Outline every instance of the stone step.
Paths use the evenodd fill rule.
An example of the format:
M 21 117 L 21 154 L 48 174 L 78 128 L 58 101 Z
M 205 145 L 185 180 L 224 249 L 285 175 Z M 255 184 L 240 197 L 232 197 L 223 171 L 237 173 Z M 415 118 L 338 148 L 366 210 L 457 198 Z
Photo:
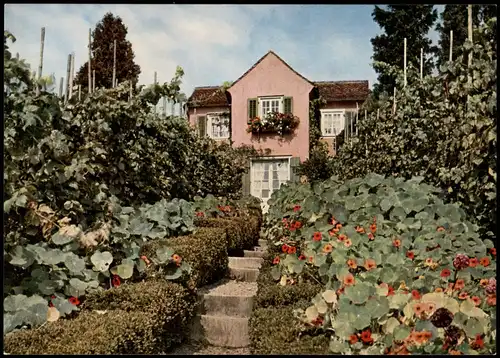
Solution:
M 257 292 L 257 284 L 254 282 L 244 282 L 228 281 L 219 285 L 205 289 L 201 289 L 198 293 L 199 298 L 198 313 L 201 315 L 224 315 L 238 317 L 249 317 L 252 311 L 253 303 L 253 299 Z
M 255 268 L 237 268 L 229 267 L 228 274 L 230 278 L 238 281 L 251 282 L 256 282 L 259 274 L 259 269 Z
M 258 240 L 258 244 L 259 246 L 263 246 L 267 247 L 268 246 L 268 242 L 267 240 L 260 239 Z
M 200 325 L 202 329 L 202 334 L 198 334 L 198 337 L 203 335 L 204 340 L 213 346 L 237 348 L 246 347 L 250 345 L 249 336 L 249 318 L 234 317 L 222 315 L 200 315 Z
M 260 268 L 261 265 L 263 261 L 263 259 L 258 257 L 229 257 L 229 261 L 228 264 L 229 268 Z
M 244 257 L 256 257 L 263 258 L 265 254 L 265 252 L 261 250 L 257 251 L 258 250 L 244 250 Z

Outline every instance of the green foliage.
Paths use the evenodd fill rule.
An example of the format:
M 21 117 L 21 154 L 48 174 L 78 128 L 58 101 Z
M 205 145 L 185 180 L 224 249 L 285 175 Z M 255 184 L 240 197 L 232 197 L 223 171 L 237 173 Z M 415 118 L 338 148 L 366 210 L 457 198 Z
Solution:
M 441 22 L 437 23 L 436 30 L 440 34 L 439 46 L 436 63 L 438 69 L 449 61 L 450 41 L 450 31 L 453 31 L 453 35 L 452 58 L 455 59 L 463 53 L 463 45 L 468 37 L 468 5 L 462 4 L 449 4 L 445 6 L 444 10 L 441 14 Z M 496 5 L 491 4 L 489 5 L 472 5 L 472 12 L 473 28 L 476 29 L 481 25 L 485 24 L 492 18 L 496 17 Z M 463 63 L 466 64 L 467 60 L 467 56 L 463 56 Z M 496 31 L 493 29 L 492 34 L 496 37 Z M 477 40 L 477 35 L 472 37 Z M 496 38 L 494 42 L 496 44 Z
M 92 55 L 91 70 L 95 71 L 95 88 L 112 88 L 114 56 L 114 49 L 113 44 L 116 39 L 116 78 L 119 82 L 132 81 L 134 88 L 137 84 L 140 71 L 140 66 L 134 62 L 134 53 L 132 49 L 132 44 L 126 38 L 127 32 L 127 28 L 120 17 L 108 12 L 104 16 L 96 26 L 92 33 L 92 40 L 91 45 Z M 82 90 L 85 92 L 88 87 L 88 60 L 81 67 L 77 73 L 75 79 L 75 83 L 82 85 Z
M 396 78 L 390 74 L 384 71 L 378 66 L 378 62 L 382 62 L 403 69 L 403 60 L 404 38 L 407 38 L 407 57 L 409 62 L 418 63 L 420 56 L 421 49 L 423 49 L 425 61 L 424 68 L 424 74 L 430 74 L 433 68 L 433 60 L 432 55 L 436 50 L 431 41 L 427 36 L 429 30 L 433 27 L 438 15 L 433 5 L 388 5 L 385 9 L 376 5 L 372 15 L 375 22 L 380 26 L 384 33 L 371 39 L 373 50 L 374 68 L 378 75 L 378 83 L 374 85 L 374 91 L 376 98 L 383 92 L 392 93 L 394 87 L 396 83 Z
M 36 97 L 28 65 L 24 61 L 13 58 L 7 45 L 7 39 L 15 40 L 11 34 L 4 32 L 4 249 L 5 297 L 14 293 L 18 300 L 28 300 L 22 309 L 11 310 L 4 320 L 5 332 L 26 324 L 33 326 L 39 323 L 43 314 L 67 316 L 78 307 L 68 307 L 68 296 L 77 300 L 94 291 L 110 288 L 120 279 L 132 282 L 142 277 L 147 265 L 138 255 L 144 242 L 176 235 L 185 235 L 193 231 L 193 208 L 186 200 L 209 193 L 238 197 L 241 190 L 241 177 L 247 166 L 245 159 L 235 160 L 248 151 L 218 145 L 208 138 L 200 139 L 184 119 L 174 117 L 164 118 L 153 113 L 152 107 L 162 95 L 174 98 L 179 92 L 183 70 L 178 68 L 171 82 L 144 88 L 129 99 L 129 84 L 125 83 L 113 89 L 100 89 L 78 101 L 73 97 L 64 108 L 57 97 L 44 91 Z M 190 265 L 177 263 L 173 258 L 177 253 L 166 247 L 155 260 L 160 261 L 167 279 L 175 279 L 189 273 Z M 51 296 L 56 313 L 46 307 Z M 45 300 L 45 308 L 40 308 L 41 299 Z
M 299 124 L 299 118 L 289 113 L 270 112 L 262 119 L 258 117 L 252 118 L 248 120 L 247 125 L 247 132 L 258 133 L 276 133 L 280 135 L 291 134 Z
M 477 220 L 485 231 L 496 232 L 496 142 L 497 94 L 496 90 L 497 64 L 489 39 L 491 24 L 478 30 L 484 42 L 475 44 L 465 43 L 464 57 L 470 49 L 473 54 L 472 65 L 467 69 L 461 56 L 450 64 L 441 66 L 441 74 L 437 76 L 427 76 L 420 80 L 417 70 L 411 66 L 408 71 L 408 84 L 404 89 L 400 84 L 396 99 L 397 111 L 393 114 L 393 100 L 389 98 L 379 103 L 380 119 L 375 111 L 369 113 L 369 118 L 360 122 L 358 136 L 343 146 L 334 160 L 335 173 L 343 178 L 355 178 L 370 172 L 407 178 L 414 176 L 423 176 L 427 182 L 448 192 L 448 198 L 461 203 L 471 218 Z M 402 72 L 390 66 L 387 71 L 398 78 L 398 83 L 402 84 Z M 470 75 L 471 83 L 467 83 Z
M 4 351 L 10 354 L 159 354 L 181 341 L 186 331 L 188 322 L 194 314 L 196 295 L 179 285 L 162 281 L 150 281 L 129 285 L 119 286 L 119 288 L 88 296 L 84 304 L 84 311 L 72 320 L 59 320 L 55 322 L 49 322 L 37 329 L 14 331 L 4 338 Z
M 491 240 L 481 238 L 476 225 L 467 220 L 465 212 L 456 204 L 447 204 L 435 194 L 440 190 L 422 182 L 423 177 L 414 177 L 410 180 L 371 174 L 342 182 L 335 177 L 312 187 L 308 185 L 286 186 L 274 193 L 269 201 L 270 208 L 264 224 L 264 234 L 272 244 L 286 251 L 273 260 L 274 266 L 271 272 L 274 280 L 285 286 L 311 276 L 323 283 L 323 292 L 315 296 L 307 309 L 295 311 L 296 317 L 307 325 L 314 325 L 327 332 L 334 331 L 335 337 L 330 343 L 330 350 L 335 353 L 352 354 L 370 354 L 394 353 L 403 348 L 413 352 L 427 353 L 459 350 L 466 354 L 475 352 L 490 353 L 495 352 L 496 288 L 495 252 Z M 461 333 L 460 346 L 448 331 L 437 329 L 447 320 L 443 315 L 433 316 L 440 307 L 451 312 L 453 324 Z M 477 334 L 482 334 L 482 347 L 478 346 Z M 403 347 L 397 341 L 404 341 Z
M 302 176 L 306 176 L 310 182 L 315 182 L 325 180 L 333 175 L 333 169 L 331 156 L 329 154 L 326 144 L 319 141 L 314 148 L 310 150 L 310 154 L 308 159 L 300 164 L 298 168 L 298 175 Z
M 154 258 L 158 254 L 161 249 L 167 245 L 174 251 L 179 254 L 182 261 L 188 263 L 191 268 L 190 274 L 176 277 L 183 281 L 187 281 L 188 286 L 193 288 L 213 283 L 223 277 L 227 270 L 228 264 L 227 243 L 226 230 L 215 228 L 200 228 L 194 234 L 187 236 L 182 236 L 171 239 L 153 241 L 143 246 L 141 250 L 141 256 L 148 258 L 153 258 L 151 266 L 146 272 L 148 278 L 155 278 L 159 275 L 164 275 L 164 268 Z

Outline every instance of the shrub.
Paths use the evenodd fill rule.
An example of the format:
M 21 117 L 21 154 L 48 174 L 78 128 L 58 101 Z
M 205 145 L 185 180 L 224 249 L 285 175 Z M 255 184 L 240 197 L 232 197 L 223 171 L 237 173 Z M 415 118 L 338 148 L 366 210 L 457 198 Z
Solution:
M 166 246 L 170 248 L 180 256 L 183 261 L 189 263 L 191 268 L 190 272 L 179 278 L 183 281 L 188 280 L 188 287 L 199 287 L 216 282 L 226 274 L 228 265 L 227 244 L 227 237 L 225 229 L 213 228 L 200 228 L 195 233 L 188 236 L 183 236 L 170 239 L 158 240 L 150 242 L 143 247 L 140 254 L 147 257 L 154 257 L 162 247 Z M 162 274 L 157 264 L 153 263 L 147 271 L 148 277 L 157 277 Z
M 252 354 L 279 354 L 283 355 L 290 354 L 328 354 L 328 347 L 330 339 L 324 335 L 315 336 L 310 334 L 318 334 L 314 331 L 308 332 L 299 338 L 300 334 L 304 331 L 303 326 L 293 317 L 293 307 L 288 307 L 278 308 L 270 307 L 268 308 L 258 308 L 253 311 L 249 322 L 250 330 L 251 350 Z
M 10 354 L 146 354 L 156 354 L 161 353 L 181 341 L 187 327 L 188 320 L 192 317 L 196 296 L 178 284 L 161 281 L 151 281 L 142 283 L 121 286 L 112 290 L 89 296 L 84 305 L 86 309 L 74 319 L 49 322 L 37 329 L 21 330 L 9 333 L 4 340 L 4 351 Z
M 333 175 L 333 170 L 332 159 L 329 154 L 328 149 L 325 143 L 318 142 L 314 148 L 310 152 L 309 158 L 298 166 L 297 171 L 298 176 L 306 176 L 309 182 L 313 182 L 325 180 L 329 178 Z
M 274 192 L 269 204 L 274 207 L 266 224 L 282 228 L 265 232 L 282 232 L 272 240 L 278 244 L 294 247 L 293 253 L 281 254 L 279 262 L 271 270 L 274 279 L 285 284 L 311 274 L 324 283 L 323 292 L 314 297 L 311 306 L 297 315 L 303 322 L 336 332 L 330 346 L 331 352 L 349 354 L 382 354 L 407 352 L 440 354 L 455 350 L 465 353 L 490 353 L 495 351 L 495 336 L 493 328 L 495 317 L 496 293 L 495 267 L 491 261 L 496 260 L 496 252 L 490 239 L 481 240 L 477 226 L 467 221 L 463 210 L 456 204 L 446 204 L 435 195 L 437 189 L 421 182 L 423 178 L 403 179 L 370 174 L 365 177 L 340 182 L 335 178 L 314 187 L 298 206 L 291 199 L 287 206 L 284 195 L 295 196 L 287 189 Z M 302 227 L 291 226 L 291 221 L 300 222 Z M 306 260 L 299 260 L 298 255 L 304 256 Z
M 211 218 L 205 219 L 199 219 L 195 220 L 195 225 L 201 227 L 222 228 L 226 230 L 228 243 L 227 244 L 228 250 L 243 250 L 250 249 L 257 244 L 260 229 L 258 218 L 250 216 L 245 217 L 236 217 L 215 219 Z

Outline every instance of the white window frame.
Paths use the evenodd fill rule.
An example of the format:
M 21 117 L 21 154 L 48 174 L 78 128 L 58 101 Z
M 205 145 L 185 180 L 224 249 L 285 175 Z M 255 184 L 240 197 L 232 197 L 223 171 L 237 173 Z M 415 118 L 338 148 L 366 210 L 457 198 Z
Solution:
M 278 108 L 277 112 L 282 113 L 284 112 L 284 96 L 267 96 L 263 97 L 258 97 L 258 108 L 257 112 L 259 117 L 263 119 L 265 117 L 264 113 L 263 108 L 264 103 L 268 103 L 271 101 L 278 101 Z M 269 107 L 271 107 L 270 104 Z
M 218 140 L 228 139 L 229 137 L 229 121 L 227 120 L 227 124 L 225 124 L 225 126 L 227 130 L 227 136 L 214 135 L 212 125 L 213 121 L 218 121 L 220 124 L 220 121 L 225 121 L 226 119 L 226 118 L 217 113 L 210 113 L 206 115 L 207 119 L 206 132 L 209 137 L 213 139 Z
M 345 125 L 345 117 L 346 109 L 320 109 L 321 117 L 321 132 L 323 137 L 335 137 L 344 129 Z M 332 122 L 330 126 L 327 126 L 326 119 L 326 115 L 333 115 L 336 114 L 341 114 L 340 120 L 340 124 L 337 128 Z M 327 133 L 326 128 L 329 127 L 331 133 Z
M 263 157 L 255 158 L 251 159 L 251 166 L 250 171 L 251 175 L 250 182 L 250 192 L 253 196 L 255 180 L 256 179 L 255 174 L 254 166 L 255 162 L 269 161 L 271 163 L 274 161 L 286 160 L 287 165 L 288 169 L 287 174 L 287 178 L 285 182 L 289 182 L 291 179 L 291 156 L 277 156 L 273 157 Z M 269 183 L 269 197 L 264 199 L 259 196 L 259 197 L 265 204 L 275 190 L 279 190 L 280 189 L 272 189 L 272 180 L 268 179 Z M 263 180 L 262 178 L 258 180 Z

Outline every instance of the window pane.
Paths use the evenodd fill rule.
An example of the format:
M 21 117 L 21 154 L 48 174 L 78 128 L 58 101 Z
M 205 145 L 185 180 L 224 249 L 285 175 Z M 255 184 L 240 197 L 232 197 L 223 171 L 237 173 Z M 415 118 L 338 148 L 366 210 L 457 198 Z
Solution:
M 270 195 L 270 190 L 266 190 L 268 189 L 264 190 L 263 188 L 262 193 L 262 198 L 265 199 L 269 198 L 270 197 L 269 193 Z

